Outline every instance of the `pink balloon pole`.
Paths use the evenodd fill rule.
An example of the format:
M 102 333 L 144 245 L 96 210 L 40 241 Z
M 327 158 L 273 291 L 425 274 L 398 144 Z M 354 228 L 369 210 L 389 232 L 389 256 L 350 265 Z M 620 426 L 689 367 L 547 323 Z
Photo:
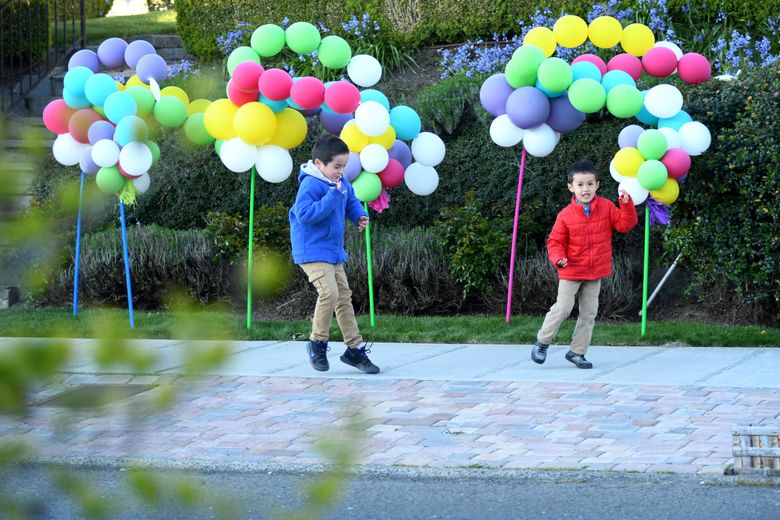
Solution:
M 511 249 L 511 255 L 509 275 L 506 314 L 505 322 L 509 324 L 511 317 L 511 308 L 513 288 L 515 260 L 516 256 L 516 246 L 518 229 L 519 213 L 524 170 L 526 155 L 526 151 L 523 146 L 520 165 L 514 217 L 514 222 Z

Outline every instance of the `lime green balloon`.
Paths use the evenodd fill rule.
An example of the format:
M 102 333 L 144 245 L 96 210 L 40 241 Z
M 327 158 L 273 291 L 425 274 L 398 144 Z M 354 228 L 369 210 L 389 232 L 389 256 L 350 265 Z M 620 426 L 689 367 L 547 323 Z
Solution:
M 534 86 L 537 76 L 537 70 L 546 57 L 543 51 L 536 46 L 531 44 L 519 47 L 514 53 L 512 58 L 507 64 L 505 68 L 505 73 L 507 81 L 512 87 L 517 88 L 524 86 Z
M 228 58 L 227 67 L 229 75 L 232 76 L 234 69 L 239 64 L 245 61 L 252 61 L 260 63 L 260 58 L 257 52 L 251 47 L 242 46 L 237 48 L 232 51 Z
M 137 107 L 137 115 L 145 115 L 150 114 L 153 110 L 155 102 L 155 98 L 151 91 L 147 88 L 139 86 L 133 86 L 126 89 L 126 92 L 132 96 L 136 103 Z
M 539 66 L 537 74 L 539 83 L 546 89 L 555 92 L 561 92 L 567 89 L 571 83 L 573 77 L 571 67 L 563 60 L 559 58 L 546 58 Z
M 568 98 L 572 105 L 578 110 L 585 113 L 594 113 L 601 109 L 604 105 L 606 100 L 606 92 L 603 86 L 599 82 L 589 78 L 582 78 L 573 82 L 570 86 L 568 92 Z
M 97 112 L 100 116 L 104 118 L 106 117 L 105 114 L 103 106 L 101 106 L 93 105 L 92 108 L 95 112 Z
M 271 57 L 281 52 L 285 45 L 286 41 L 284 29 L 274 24 L 266 24 L 259 27 L 253 32 L 250 45 L 260 57 Z
M 183 102 L 178 98 L 171 96 L 167 96 L 161 98 L 156 104 L 154 108 L 154 117 L 162 126 L 172 128 L 180 126 L 186 121 L 188 116 L 187 109 Z
M 658 160 L 666 153 L 668 144 L 665 135 L 657 129 L 648 129 L 641 133 L 637 141 L 637 148 L 644 158 L 648 160 Z
M 160 157 L 160 149 L 156 142 L 149 140 L 145 141 L 145 143 L 148 146 L 152 153 L 153 158 L 152 165 L 153 166 L 159 161 Z
M 607 96 L 606 104 L 609 112 L 616 117 L 621 118 L 628 118 L 636 116 L 642 110 L 643 104 L 643 98 L 641 93 L 635 86 L 622 84 L 611 88 Z
M 363 202 L 371 202 L 380 196 L 382 188 L 381 180 L 377 174 L 364 171 L 362 171 L 356 179 L 351 183 L 355 192 L 356 197 Z
M 512 58 L 520 59 L 521 61 L 530 63 L 533 69 L 536 70 L 541 63 L 547 58 L 543 50 L 537 46 L 532 44 L 523 44 L 513 52 Z
M 668 178 L 668 170 L 664 164 L 657 160 L 647 160 L 639 168 L 637 175 L 637 180 L 642 187 L 648 190 L 653 190 L 660 189 L 666 182 Z
M 195 145 L 210 145 L 215 139 L 207 131 L 204 124 L 204 113 L 197 113 L 188 117 L 184 125 L 185 134 Z
M 319 32 L 315 26 L 307 22 L 296 22 L 287 28 L 285 35 L 288 47 L 296 53 L 305 55 L 310 54 L 316 50 L 319 46 L 321 41 L 321 37 Z
M 317 56 L 319 60 L 325 67 L 333 69 L 340 69 L 346 67 L 352 57 L 352 51 L 347 41 L 338 36 L 333 35 L 323 38 L 319 46 Z
M 96 183 L 100 191 L 107 194 L 115 194 L 120 192 L 124 187 L 126 180 L 121 174 L 117 166 L 112 166 L 110 167 L 102 167 L 98 172 L 96 176 Z

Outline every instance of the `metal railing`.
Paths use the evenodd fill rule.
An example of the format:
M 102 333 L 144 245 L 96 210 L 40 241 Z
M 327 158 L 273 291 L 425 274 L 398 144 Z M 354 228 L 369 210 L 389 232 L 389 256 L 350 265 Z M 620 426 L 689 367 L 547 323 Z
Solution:
M 85 0 L 0 0 L 0 112 L 7 113 L 16 107 L 25 97 L 55 66 L 75 49 L 84 48 L 86 28 Z

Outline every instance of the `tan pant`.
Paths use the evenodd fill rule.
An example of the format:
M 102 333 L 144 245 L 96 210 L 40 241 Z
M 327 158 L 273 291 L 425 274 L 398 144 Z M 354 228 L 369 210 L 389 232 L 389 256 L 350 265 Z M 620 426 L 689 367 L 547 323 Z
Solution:
M 360 334 L 355 316 L 351 298 L 352 293 L 347 279 L 343 264 L 334 264 L 323 262 L 299 264 L 319 293 L 312 322 L 312 331 L 310 337 L 311 341 L 328 341 L 329 333 L 333 315 L 335 310 L 337 322 L 344 338 L 344 343 L 351 348 L 355 348 L 364 341 Z
M 546 315 L 542 326 L 537 335 L 538 342 L 549 345 L 554 339 L 562 323 L 570 314 L 574 305 L 575 297 L 578 294 L 579 304 L 579 314 L 572 337 L 570 350 L 584 356 L 590 344 L 593 329 L 598 309 L 598 302 L 601 280 L 583 281 L 559 280 L 557 300 Z

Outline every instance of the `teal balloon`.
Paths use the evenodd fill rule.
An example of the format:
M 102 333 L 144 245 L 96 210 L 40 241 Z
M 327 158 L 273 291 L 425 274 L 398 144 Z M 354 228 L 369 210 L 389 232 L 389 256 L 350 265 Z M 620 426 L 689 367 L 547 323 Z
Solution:
M 321 42 L 321 37 L 319 32 L 315 26 L 307 22 L 296 22 L 289 26 L 286 30 L 285 34 L 288 47 L 295 53 L 307 55 L 312 53 L 317 50 Z
M 83 66 L 77 66 L 67 72 L 64 77 L 63 84 L 63 88 L 69 90 L 74 96 L 81 97 L 85 97 L 84 91 L 87 80 L 94 75 L 93 71 L 87 67 Z
M 643 104 L 641 110 L 636 114 L 636 118 L 641 122 L 647 125 L 655 125 L 659 123 L 659 118 L 650 113 Z M 646 97 L 647 90 L 640 92 L 644 101 L 645 95 Z
M 127 92 L 119 91 L 113 93 L 106 98 L 104 105 L 104 109 L 105 117 L 110 121 L 116 124 L 125 117 L 136 115 L 138 110 L 136 102 L 133 96 Z
M 355 192 L 355 196 L 362 202 L 371 202 L 378 198 L 381 192 L 382 188 L 381 180 L 377 174 L 364 171 L 363 170 L 352 183 L 353 188 Z
M 653 190 L 660 189 L 666 182 L 668 178 L 668 170 L 664 164 L 657 160 L 648 160 L 640 165 L 637 175 L 637 180 L 642 187 L 648 190 Z
M 381 104 L 389 111 L 390 109 L 390 103 L 386 95 L 379 91 L 374 89 L 366 89 L 360 92 L 361 99 L 361 103 L 368 101 L 375 101 Z
M 658 160 L 667 152 L 667 140 L 663 133 L 658 130 L 652 129 L 648 129 L 641 133 L 637 141 L 637 148 L 643 157 L 647 160 Z
M 90 102 L 92 104 L 98 106 L 103 106 L 106 99 L 109 95 L 119 90 L 117 85 L 114 79 L 106 74 L 99 73 L 93 75 L 86 81 L 84 90 L 85 96 Z
M 332 69 L 340 69 L 347 66 L 352 57 L 352 51 L 348 42 L 339 36 L 332 35 L 326 37 L 320 42 L 317 55 L 318 60 L 326 67 Z
M 573 75 L 570 66 L 563 60 L 556 57 L 544 59 L 538 68 L 537 75 L 538 82 L 547 90 L 554 92 L 561 92 L 567 89 L 572 81 Z
M 676 115 L 670 118 L 662 118 L 658 120 L 658 128 L 671 128 L 677 131 L 686 123 L 693 121 L 692 117 L 686 112 L 681 109 Z
M 415 110 L 407 106 L 399 105 L 390 110 L 390 125 L 395 129 L 397 139 L 408 141 L 414 139 L 420 133 L 422 124 L 419 116 Z
M 643 104 L 643 98 L 640 91 L 635 87 L 628 85 L 616 85 L 607 93 L 606 100 L 606 105 L 609 112 L 616 117 L 621 118 L 628 118 L 636 116 L 642 108 Z
M 621 70 L 610 70 L 602 77 L 601 83 L 607 93 L 613 88 L 619 85 L 628 85 L 636 88 L 636 82 L 629 74 Z
M 251 47 L 242 46 L 237 48 L 232 51 L 228 58 L 227 65 L 228 73 L 232 76 L 234 69 L 241 63 L 245 61 L 253 61 L 260 64 L 260 58 L 257 52 Z
M 601 82 L 602 78 L 602 75 L 598 67 L 593 63 L 585 61 L 581 61 L 571 65 L 572 77 L 572 81 L 575 81 L 579 79 L 586 78 L 592 79 Z
M 114 141 L 118 143 L 122 147 L 133 141 L 146 141 L 149 137 L 149 129 L 147 123 L 141 118 L 137 116 L 128 116 L 121 120 L 116 126 L 114 136 Z
M 63 99 L 68 107 L 75 109 L 80 109 L 92 107 L 92 103 L 85 97 L 76 95 L 72 93 L 67 89 L 63 89 Z
M 606 92 L 603 86 L 598 82 L 592 79 L 587 78 L 583 78 L 572 83 L 568 91 L 568 98 L 574 108 L 585 113 L 594 113 L 600 110 L 604 105 L 606 101 Z
M 288 107 L 288 104 L 286 100 L 276 101 L 272 100 L 261 94 L 258 101 L 268 106 L 274 113 L 278 113 Z
M 545 94 L 546 97 L 551 98 L 556 98 L 562 96 L 566 91 L 552 91 L 547 89 L 537 80 L 534 86 Z
M 250 45 L 260 57 L 270 57 L 274 56 L 283 50 L 286 42 L 285 31 L 279 26 L 272 24 L 266 24 L 257 28 L 252 35 Z

